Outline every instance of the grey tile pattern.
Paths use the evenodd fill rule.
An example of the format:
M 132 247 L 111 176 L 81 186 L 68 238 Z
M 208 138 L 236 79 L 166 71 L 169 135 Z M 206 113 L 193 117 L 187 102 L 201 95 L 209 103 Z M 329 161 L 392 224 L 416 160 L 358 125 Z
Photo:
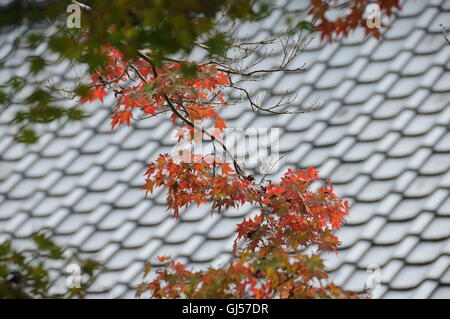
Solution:
M 326 255 L 326 263 L 337 283 L 351 289 L 363 290 L 368 276 L 367 266 L 375 264 L 381 268 L 381 287 L 373 292 L 377 298 L 450 298 L 450 72 L 450 47 L 444 40 L 439 25 L 449 23 L 450 1 L 420 1 L 408 0 L 381 42 L 371 39 L 366 40 L 358 31 L 350 38 L 328 46 L 315 39 L 296 62 L 307 63 L 308 71 L 300 75 L 291 74 L 261 83 L 261 88 L 276 92 L 290 90 L 306 101 L 318 96 L 326 99 L 325 107 L 319 112 L 296 116 L 256 114 L 244 106 L 227 109 L 223 114 L 234 127 L 279 127 L 282 131 L 280 150 L 286 154 L 281 163 L 280 168 L 317 166 L 323 178 L 331 177 L 337 193 L 351 203 L 350 215 L 346 226 L 338 233 L 343 242 L 338 255 Z M 159 190 L 152 199 L 144 200 L 141 189 L 146 162 L 170 150 L 172 125 L 168 119 L 143 121 L 111 133 L 108 120 L 110 108 L 95 104 L 87 107 L 95 114 L 86 121 L 48 130 L 37 145 L 27 147 L 13 143 L 13 130 L 7 124 L 17 106 L 12 105 L 0 115 L 0 241 L 11 237 L 26 245 L 26 237 L 34 230 L 49 228 L 58 242 L 97 256 L 107 267 L 96 280 L 90 297 L 132 297 L 134 288 L 140 280 L 144 263 L 157 255 L 171 255 L 198 267 L 210 265 L 229 257 L 235 224 L 254 211 L 248 206 L 211 217 L 208 206 L 189 207 L 178 222 L 169 218 L 164 206 L 165 195 Z M 25 36 L 25 27 L 0 34 L 0 75 L 2 79 L 29 72 L 22 62 L 25 52 L 13 47 L 14 38 Z M 258 38 L 270 31 L 279 21 L 276 14 L 261 28 L 246 30 Z M 60 81 L 69 81 L 74 75 L 63 62 L 54 71 Z M 286 7 L 296 7 L 302 1 L 286 0 Z M 20 94 L 27 95 L 25 86 Z

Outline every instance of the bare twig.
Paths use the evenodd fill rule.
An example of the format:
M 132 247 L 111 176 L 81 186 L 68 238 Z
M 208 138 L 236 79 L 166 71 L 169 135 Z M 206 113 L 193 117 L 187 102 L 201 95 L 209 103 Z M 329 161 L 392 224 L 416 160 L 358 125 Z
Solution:
M 440 24 L 440 26 L 443 30 L 443 32 L 445 39 L 450 46 L 450 40 L 447 35 L 446 28 L 443 24 Z

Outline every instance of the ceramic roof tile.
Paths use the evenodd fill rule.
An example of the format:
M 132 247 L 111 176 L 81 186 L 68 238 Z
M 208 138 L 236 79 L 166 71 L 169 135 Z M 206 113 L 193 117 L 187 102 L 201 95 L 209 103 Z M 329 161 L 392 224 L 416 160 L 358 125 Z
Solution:
M 377 48 L 371 56 L 371 58 L 375 61 L 380 61 L 391 60 L 397 56 L 402 48 L 402 43 L 398 41 L 394 40 L 389 40 L 391 41 L 383 41 Z
M 390 284 L 391 287 L 395 289 L 408 289 L 414 288 L 418 286 L 426 275 L 430 268 L 428 265 L 420 266 L 415 266 L 405 265 L 401 270 L 394 280 Z
M 417 173 L 413 171 L 409 170 L 405 171 L 396 179 L 395 184 L 394 191 L 404 193 L 407 188 L 409 188 L 412 183 L 417 177 Z
M 311 113 L 306 113 L 301 116 L 305 115 L 305 117 L 303 120 L 302 118 L 298 116 L 294 116 L 290 119 L 289 123 L 286 127 L 288 131 L 296 131 L 296 132 L 308 129 L 314 123 L 317 116 L 318 115 L 313 112 L 309 112 Z
M 232 245 L 234 238 L 231 237 L 227 239 L 221 240 L 209 240 L 203 243 L 195 252 L 191 257 L 191 261 L 198 262 L 211 261 L 217 254 L 217 252 L 231 251 Z
M 394 184 L 393 181 L 370 181 L 357 195 L 357 199 L 361 201 L 377 201 L 381 200 L 387 196 L 392 190 Z
M 86 193 L 86 195 L 82 197 L 80 201 L 79 200 L 73 208 L 75 212 L 81 212 L 79 213 L 89 212 L 93 210 L 100 205 L 102 198 L 98 193 Z
M 434 261 L 431 267 L 430 271 L 427 276 L 427 278 L 435 280 L 439 280 L 444 274 L 447 269 L 449 268 L 450 262 L 450 257 L 447 253 L 447 255 L 441 255 L 438 259 Z M 448 239 L 447 241 L 447 245 L 449 243 Z M 448 253 L 448 251 L 445 252 Z
M 347 96 L 344 100 L 345 105 L 346 104 L 357 104 L 362 103 L 368 100 L 373 93 L 373 84 L 361 84 L 354 86 Z
M 112 237 L 112 240 L 115 242 L 121 243 L 122 242 L 136 229 L 136 225 L 134 222 L 130 222 L 130 221 L 123 224 L 117 229 L 115 231 Z
M 439 141 L 434 147 L 436 151 L 440 151 L 445 152 L 445 151 L 450 152 L 450 132 L 447 132 Z
M 393 209 L 402 199 L 402 197 L 398 194 L 394 193 L 390 194 L 381 201 L 377 209 L 378 214 L 383 215 L 385 216 L 390 214 Z
M 439 92 L 448 92 L 450 89 L 450 77 L 448 71 L 447 72 L 442 74 L 442 75 L 437 81 L 433 87 L 433 90 Z
M 199 225 L 202 222 L 181 222 L 176 225 L 164 239 L 164 243 L 175 244 L 182 243 L 186 241 L 196 233 Z
M 445 93 L 430 93 L 432 94 L 427 94 L 427 98 L 425 100 L 420 106 L 418 110 L 422 113 L 434 113 L 444 110 L 442 109 L 448 105 L 448 100 L 445 95 Z M 436 82 L 441 84 L 441 81 Z
M 414 117 L 414 118 L 408 125 L 403 132 L 406 135 L 421 135 L 427 133 L 433 126 L 436 120 L 437 115 L 418 115 Z
M 345 282 L 344 286 L 347 290 L 348 289 L 361 292 L 367 289 L 366 284 L 367 278 L 369 277 L 370 273 L 369 273 L 364 270 L 356 270 L 351 276 L 348 281 Z
M 450 163 L 448 160 L 448 154 L 433 153 L 430 157 L 429 157 L 419 171 L 421 174 L 428 175 L 433 175 L 442 174 L 446 172 L 447 172 L 450 167 Z
M 351 204 L 351 208 L 354 213 L 352 214 L 346 219 L 348 224 L 353 225 L 360 225 L 365 223 L 371 219 L 376 213 L 377 203 L 369 203 L 357 202 L 352 205 Z
M 319 166 L 324 162 L 330 152 L 330 148 L 317 148 L 311 150 L 300 163 L 303 167 L 309 167 L 310 165 Z
M 429 224 L 434 217 L 434 214 L 429 212 L 422 212 L 414 221 L 412 224 L 410 230 L 409 228 L 409 233 L 412 234 L 420 235 L 425 229 Z
M 111 241 L 112 233 L 113 232 L 107 231 L 101 231 L 97 230 L 89 237 L 87 239 L 83 244 L 81 247 L 85 252 L 97 252 L 99 251 L 104 247 Z
M 374 118 L 378 120 L 384 120 L 393 118 L 400 114 L 400 113 L 404 108 L 406 103 L 405 99 L 397 99 L 393 100 L 388 100 L 383 102 L 376 110 L 373 115 Z
M 344 137 L 345 133 L 345 127 L 337 126 L 330 126 L 324 131 L 320 134 L 318 138 L 314 141 L 314 145 L 319 147 L 323 146 L 327 146 L 334 145 L 338 142 Z
M 336 234 L 340 239 L 342 243 L 342 249 L 345 249 L 354 245 L 358 240 L 359 239 L 364 228 L 364 226 L 356 225 L 357 226 L 349 225 L 349 223 L 346 227 L 336 232 Z
M 161 247 L 162 243 L 162 241 L 158 239 L 153 239 L 144 245 L 143 245 L 139 251 L 136 255 L 138 261 L 139 260 L 148 262 L 154 253 Z
M 385 245 L 389 245 L 399 243 L 407 235 L 408 231 L 408 225 L 403 222 L 390 222 L 385 225 L 380 233 L 375 236 L 374 241 L 376 244 Z
M 405 192 L 405 195 L 409 197 L 422 197 L 426 196 L 430 194 L 435 190 L 441 179 L 441 177 L 439 176 L 419 176 L 419 177 L 415 179 L 413 183 L 408 188 Z
M 371 219 L 364 227 L 363 233 L 361 235 L 361 239 L 364 239 L 370 241 L 374 238 L 375 238 L 378 233 L 387 226 L 387 221 L 385 217 L 377 216 Z
M 349 184 L 345 185 L 345 188 L 342 187 L 342 185 L 340 186 L 342 191 L 344 192 L 337 192 L 338 196 L 341 196 L 345 198 L 352 197 L 352 198 L 356 197 L 359 192 L 370 182 L 370 178 L 367 176 L 362 175 L 360 176 L 359 176 Z
M 372 153 L 376 146 L 376 143 L 372 142 L 357 142 L 344 154 L 343 159 L 344 161 L 349 162 L 359 162 L 364 160 L 367 159 L 368 155 Z
M 450 198 L 448 195 L 447 198 L 442 204 L 439 208 L 438 210 L 438 214 L 441 215 L 446 216 L 450 216 Z
M 429 263 L 433 261 L 439 257 L 441 251 L 443 246 L 444 246 L 445 242 L 431 242 L 423 241 L 416 246 L 408 256 L 406 259 L 406 263 L 417 264 L 424 264 Z
M 194 254 L 197 250 L 204 242 L 204 237 L 200 235 L 195 235 L 190 238 L 189 238 L 187 242 L 184 243 L 182 249 L 180 250 L 180 254 L 187 257 L 187 258 L 186 262 L 191 261 L 190 256 Z M 219 255 L 228 254 L 226 255 L 230 256 L 230 251 L 228 250 L 224 253 L 220 252 L 215 256 Z
M 358 174 L 361 168 L 361 163 L 360 165 L 353 163 L 341 163 L 332 173 L 330 177 L 333 181 L 336 184 L 347 183 L 354 179 Z
M 103 171 L 93 182 L 89 187 L 92 191 L 105 191 L 110 189 L 116 184 L 119 179 L 121 172 L 120 172 Z
M 415 49 L 415 53 L 419 55 L 430 54 L 435 53 L 441 48 L 443 44 L 441 40 L 441 35 L 439 34 L 432 35 L 430 34 L 426 34 L 428 35 L 424 36 Z
M 408 161 L 408 159 L 406 158 L 386 158 L 381 164 L 374 172 L 373 177 L 377 179 L 391 179 L 399 176 L 405 168 Z
M 441 282 L 446 284 L 450 285 L 450 267 L 440 279 Z
M 122 243 L 122 245 L 126 248 L 136 248 L 141 247 L 146 245 L 146 243 L 150 241 L 153 236 L 154 230 L 155 232 L 155 227 L 150 227 L 146 226 L 148 227 L 137 227 Z
M 342 46 L 335 52 L 334 56 L 330 59 L 329 64 L 332 67 L 338 67 L 347 66 L 351 64 L 355 59 L 358 55 L 357 49 L 356 51 L 354 47 L 346 46 Z
M 417 150 L 420 145 L 420 144 L 424 138 L 423 136 L 407 136 L 409 137 L 404 137 L 398 140 L 392 147 L 388 152 L 388 156 L 397 157 L 401 157 L 410 155 Z
M 422 239 L 423 238 L 427 240 L 439 240 L 446 239 L 450 237 L 450 218 L 448 217 L 436 217 L 429 225 L 425 230 L 422 235 Z
M 434 299 L 447 299 L 450 294 L 450 286 L 440 286 L 435 290 L 431 296 Z
M 379 246 L 375 245 L 370 248 L 358 262 L 358 267 L 366 268 L 370 265 L 376 264 L 382 267 L 388 263 L 393 257 L 394 252 L 397 246 L 393 245 L 387 246 Z
M 131 189 L 127 189 L 127 191 L 115 201 L 115 205 L 119 208 L 131 208 L 138 204 L 138 202 L 143 200 L 145 194 L 143 194 L 142 190 L 137 188 L 133 188 Z
M 426 2 L 418 1 L 403 1 L 402 6 L 402 10 L 398 13 L 400 17 L 413 17 L 421 14 L 423 11 L 427 7 L 427 3 Z
M 336 272 L 334 272 L 333 276 L 334 282 L 338 285 L 343 285 L 345 282 L 351 275 L 354 271 L 355 270 L 355 266 L 347 264 L 343 264 Z
M 333 88 L 337 87 L 344 78 L 346 74 L 345 73 L 343 69 L 334 68 L 330 68 L 325 72 L 323 73 L 319 80 L 317 80 L 317 84 L 315 84 L 315 87 L 319 89 L 324 89 Z
M 401 74 L 407 76 L 417 76 L 425 73 L 431 66 L 433 62 L 432 61 L 429 57 L 430 56 L 424 56 L 416 55 L 418 56 L 414 56 L 407 64 L 406 67 L 401 70 Z
M 438 283 L 435 281 L 424 281 L 418 288 L 413 290 L 413 295 L 412 295 L 414 299 L 425 299 L 429 297 L 437 287 Z
M 103 230 L 113 230 L 120 226 L 127 219 L 128 215 L 127 216 L 128 210 L 114 209 L 106 215 L 97 225 L 98 229 Z
M 236 230 L 236 225 L 240 223 L 243 220 L 239 218 L 224 218 L 220 220 L 209 230 L 208 235 L 207 233 L 208 238 L 219 239 L 228 238 L 234 234 Z
M 403 199 L 399 204 L 389 215 L 389 218 L 395 221 L 406 220 L 411 219 L 418 215 L 421 211 L 424 204 L 425 204 L 423 200 L 417 199 Z
M 114 270 L 124 269 L 128 267 L 129 265 L 129 260 L 130 260 L 135 257 L 138 250 L 136 249 L 120 249 L 122 250 L 117 250 L 117 253 L 113 255 L 113 256 L 106 264 L 109 269 Z

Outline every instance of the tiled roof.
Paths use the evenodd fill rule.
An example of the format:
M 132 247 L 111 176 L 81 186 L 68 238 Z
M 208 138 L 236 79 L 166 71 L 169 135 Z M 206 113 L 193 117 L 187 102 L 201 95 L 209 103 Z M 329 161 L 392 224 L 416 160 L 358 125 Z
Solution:
M 287 154 L 281 161 L 280 171 L 293 167 L 317 166 L 323 178 L 330 177 L 338 194 L 351 202 L 350 218 L 339 234 L 343 243 L 338 255 L 325 256 L 327 265 L 337 283 L 351 289 L 362 290 L 368 277 L 367 265 L 380 265 L 382 286 L 374 291 L 374 296 L 384 298 L 450 298 L 450 46 L 445 41 L 440 24 L 450 26 L 450 0 L 407 1 L 381 42 L 371 39 L 366 40 L 359 32 L 338 43 L 324 44 L 315 38 L 295 62 L 307 64 L 308 71 L 300 74 L 279 74 L 260 83 L 262 89 L 270 87 L 274 96 L 287 89 L 297 93 L 298 100 L 307 101 L 319 96 L 327 99 L 321 111 L 296 116 L 259 114 L 245 107 L 231 107 L 223 113 L 231 127 L 276 127 L 281 128 L 280 151 Z M 250 207 L 211 216 L 207 206 L 189 208 L 178 221 L 169 218 L 164 206 L 165 196 L 159 191 L 153 200 L 144 200 L 142 190 L 144 165 L 159 154 L 170 151 L 173 141 L 168 137 L 173 127 L 169 120 L 145 120 L 111 134 L 109 127 L 110 106 L 91 105 L 94 115 L 83 122 L 53 128 L 44 134 L 37 145 L 29 147 L 13 143 L 14 129 L 7 125 L 16 106 L 10 107 L 0 115 L 0 239 L 13 238 L 18 245 L 26 246 L 30 232 L 43 228 L 51 229 L 57 243 L 78 248 L 83 252 L 92 253 L 105 264 L 105 269 L 96 280 L 90 296 L 131 297 L 135 286 L 141 281 L 144 262 L 157 255 L 171 255 L 197 266 L 206 266 L 230 255 L 235 225 L 250 212 Z M 26 75 L 27 69 L 19 50 L 12 42 L 26 31 L 17 29 L 0 35 L 0 76 L 2 80 L 17 74 Z M 72 73 L 65 71 L 68 66 L 62 63 L 53 70 L 61 84 L 74 78 Z M 275 17 L 258 28 L 248 29 L 256 36 L 262 36 L 280 22 Z M 305 1 L 284 1 L 291 8 Z

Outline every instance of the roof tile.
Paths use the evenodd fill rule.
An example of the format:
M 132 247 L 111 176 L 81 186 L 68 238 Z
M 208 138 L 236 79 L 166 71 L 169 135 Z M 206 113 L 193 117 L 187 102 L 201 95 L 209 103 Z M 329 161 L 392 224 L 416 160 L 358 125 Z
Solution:
M 422 238 L 426 240 L 439 240 L 446 239 L 450 238 L 450 218 L 448 217 L 437 217 L 433 219 L 433 220 L 425 230 L 422 235 Z

